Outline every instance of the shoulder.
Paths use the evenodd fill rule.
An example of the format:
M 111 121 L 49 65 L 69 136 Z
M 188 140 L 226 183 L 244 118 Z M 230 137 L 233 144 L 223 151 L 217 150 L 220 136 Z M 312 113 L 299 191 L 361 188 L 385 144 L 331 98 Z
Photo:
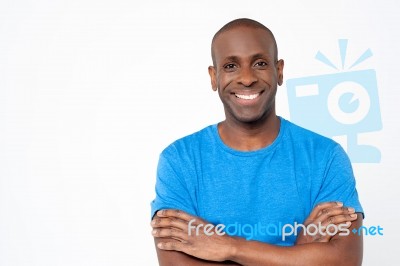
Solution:
M 312 141 L 316 141 L 324 143 L 335 143 L 332 139 L 328 138 L 310 130 L 302 127 L 289 121 L 282 118 L 282 120 L 285 124 L 286 129 L 287 127 L 287 132 L 293 136 L 296 140 Z
M 169 145 L 162 151 L 161 156 L 165 156 L 178 155 L 178 154 L 183 155 L 188 155 L 188 153 L 192 153 L 193 151 L 201 149 L 202 145 L 206 144 L 208 142 L 213 139 L 216 126 L 216 124 L 210 125 L 200 130 L 186 136 L 178 139 L 173 142 Z
M 324 158 L 337 156 L 338 153 L 340 157 L 341 156 L 347 156 L 340 144 L 329 138 L 295 124 L 289 121 L 282 118 L 282 121 L 285 125 L 285 137 L 287 141 L 290 141 L 297 151 L 304 152 L 308 152 L 320 157 L 320 159 Z

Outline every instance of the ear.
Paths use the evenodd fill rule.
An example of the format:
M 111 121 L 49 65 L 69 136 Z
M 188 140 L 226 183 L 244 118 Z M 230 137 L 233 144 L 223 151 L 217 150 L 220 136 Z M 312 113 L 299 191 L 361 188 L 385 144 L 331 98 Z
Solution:
M 213 66 L 209 66 L 208 68 L 208 72 L 210 76 L 211 82 L 211 84 L 213 91 L 217 91 L 217 84 L 216 71 L 214 67 Z
M 280 59 L 277 63 L 277 67 L 278 79 L 278 84 L 280 87 L 283 83 L 283 72 L 284 64 L 284 60 Z

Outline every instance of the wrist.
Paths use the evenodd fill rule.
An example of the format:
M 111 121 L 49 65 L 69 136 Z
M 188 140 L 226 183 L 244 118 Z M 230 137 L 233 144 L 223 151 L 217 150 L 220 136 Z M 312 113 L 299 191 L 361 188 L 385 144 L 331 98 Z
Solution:
M 240 248 L 242 244 L 242 241 L 246 241 L 245 240 L 238 237 L 230 237 L 230 239 L 228 247 L 228 251 L 227 260 L 234 261 L 236 260 L 238 255 L 240 251 Z

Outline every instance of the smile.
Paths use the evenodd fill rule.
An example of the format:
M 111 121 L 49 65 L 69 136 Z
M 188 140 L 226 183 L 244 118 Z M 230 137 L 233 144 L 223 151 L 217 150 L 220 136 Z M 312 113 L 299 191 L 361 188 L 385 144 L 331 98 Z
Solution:
M 260 93 L 250 94 L 251 95 L 246 95 L 236 94 L 235 92 L 235 96 L 238 98 L 246 100 L 252 100 L 256 98 L 260 95 Z

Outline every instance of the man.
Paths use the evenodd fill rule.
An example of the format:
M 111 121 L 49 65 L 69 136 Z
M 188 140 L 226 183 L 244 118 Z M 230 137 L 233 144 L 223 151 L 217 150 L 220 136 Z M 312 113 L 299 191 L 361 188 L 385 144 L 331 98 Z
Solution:
M 227 24 L 216 33 L 212 42 L 212 53 L 213 65 L 208 68 L 213 90 L 217 91 L 224 107 L 226 119 L 217 125 L 213 125 L 173 143 L 163 151 L 160 157 L 157 176 L 156 197 L 152 204 L 152 226 L 160 265 L 218 265 L 222 264 L 241 265 L 360 265 L 362 260 L 362 237 L 348 232 L 362 225 L 362 209 L 358 199 L 351 165 L 344 151 L 337 143 L 295 125 L 275 115 L 275 97 L 278 85 L 282 85 L 284 61 L 278 59 L 277 46 L 273 34 L 263 25 L 251 19 L 238 19 Z M 294 230 L 289 227 L 299 223 L 305 226 Z

